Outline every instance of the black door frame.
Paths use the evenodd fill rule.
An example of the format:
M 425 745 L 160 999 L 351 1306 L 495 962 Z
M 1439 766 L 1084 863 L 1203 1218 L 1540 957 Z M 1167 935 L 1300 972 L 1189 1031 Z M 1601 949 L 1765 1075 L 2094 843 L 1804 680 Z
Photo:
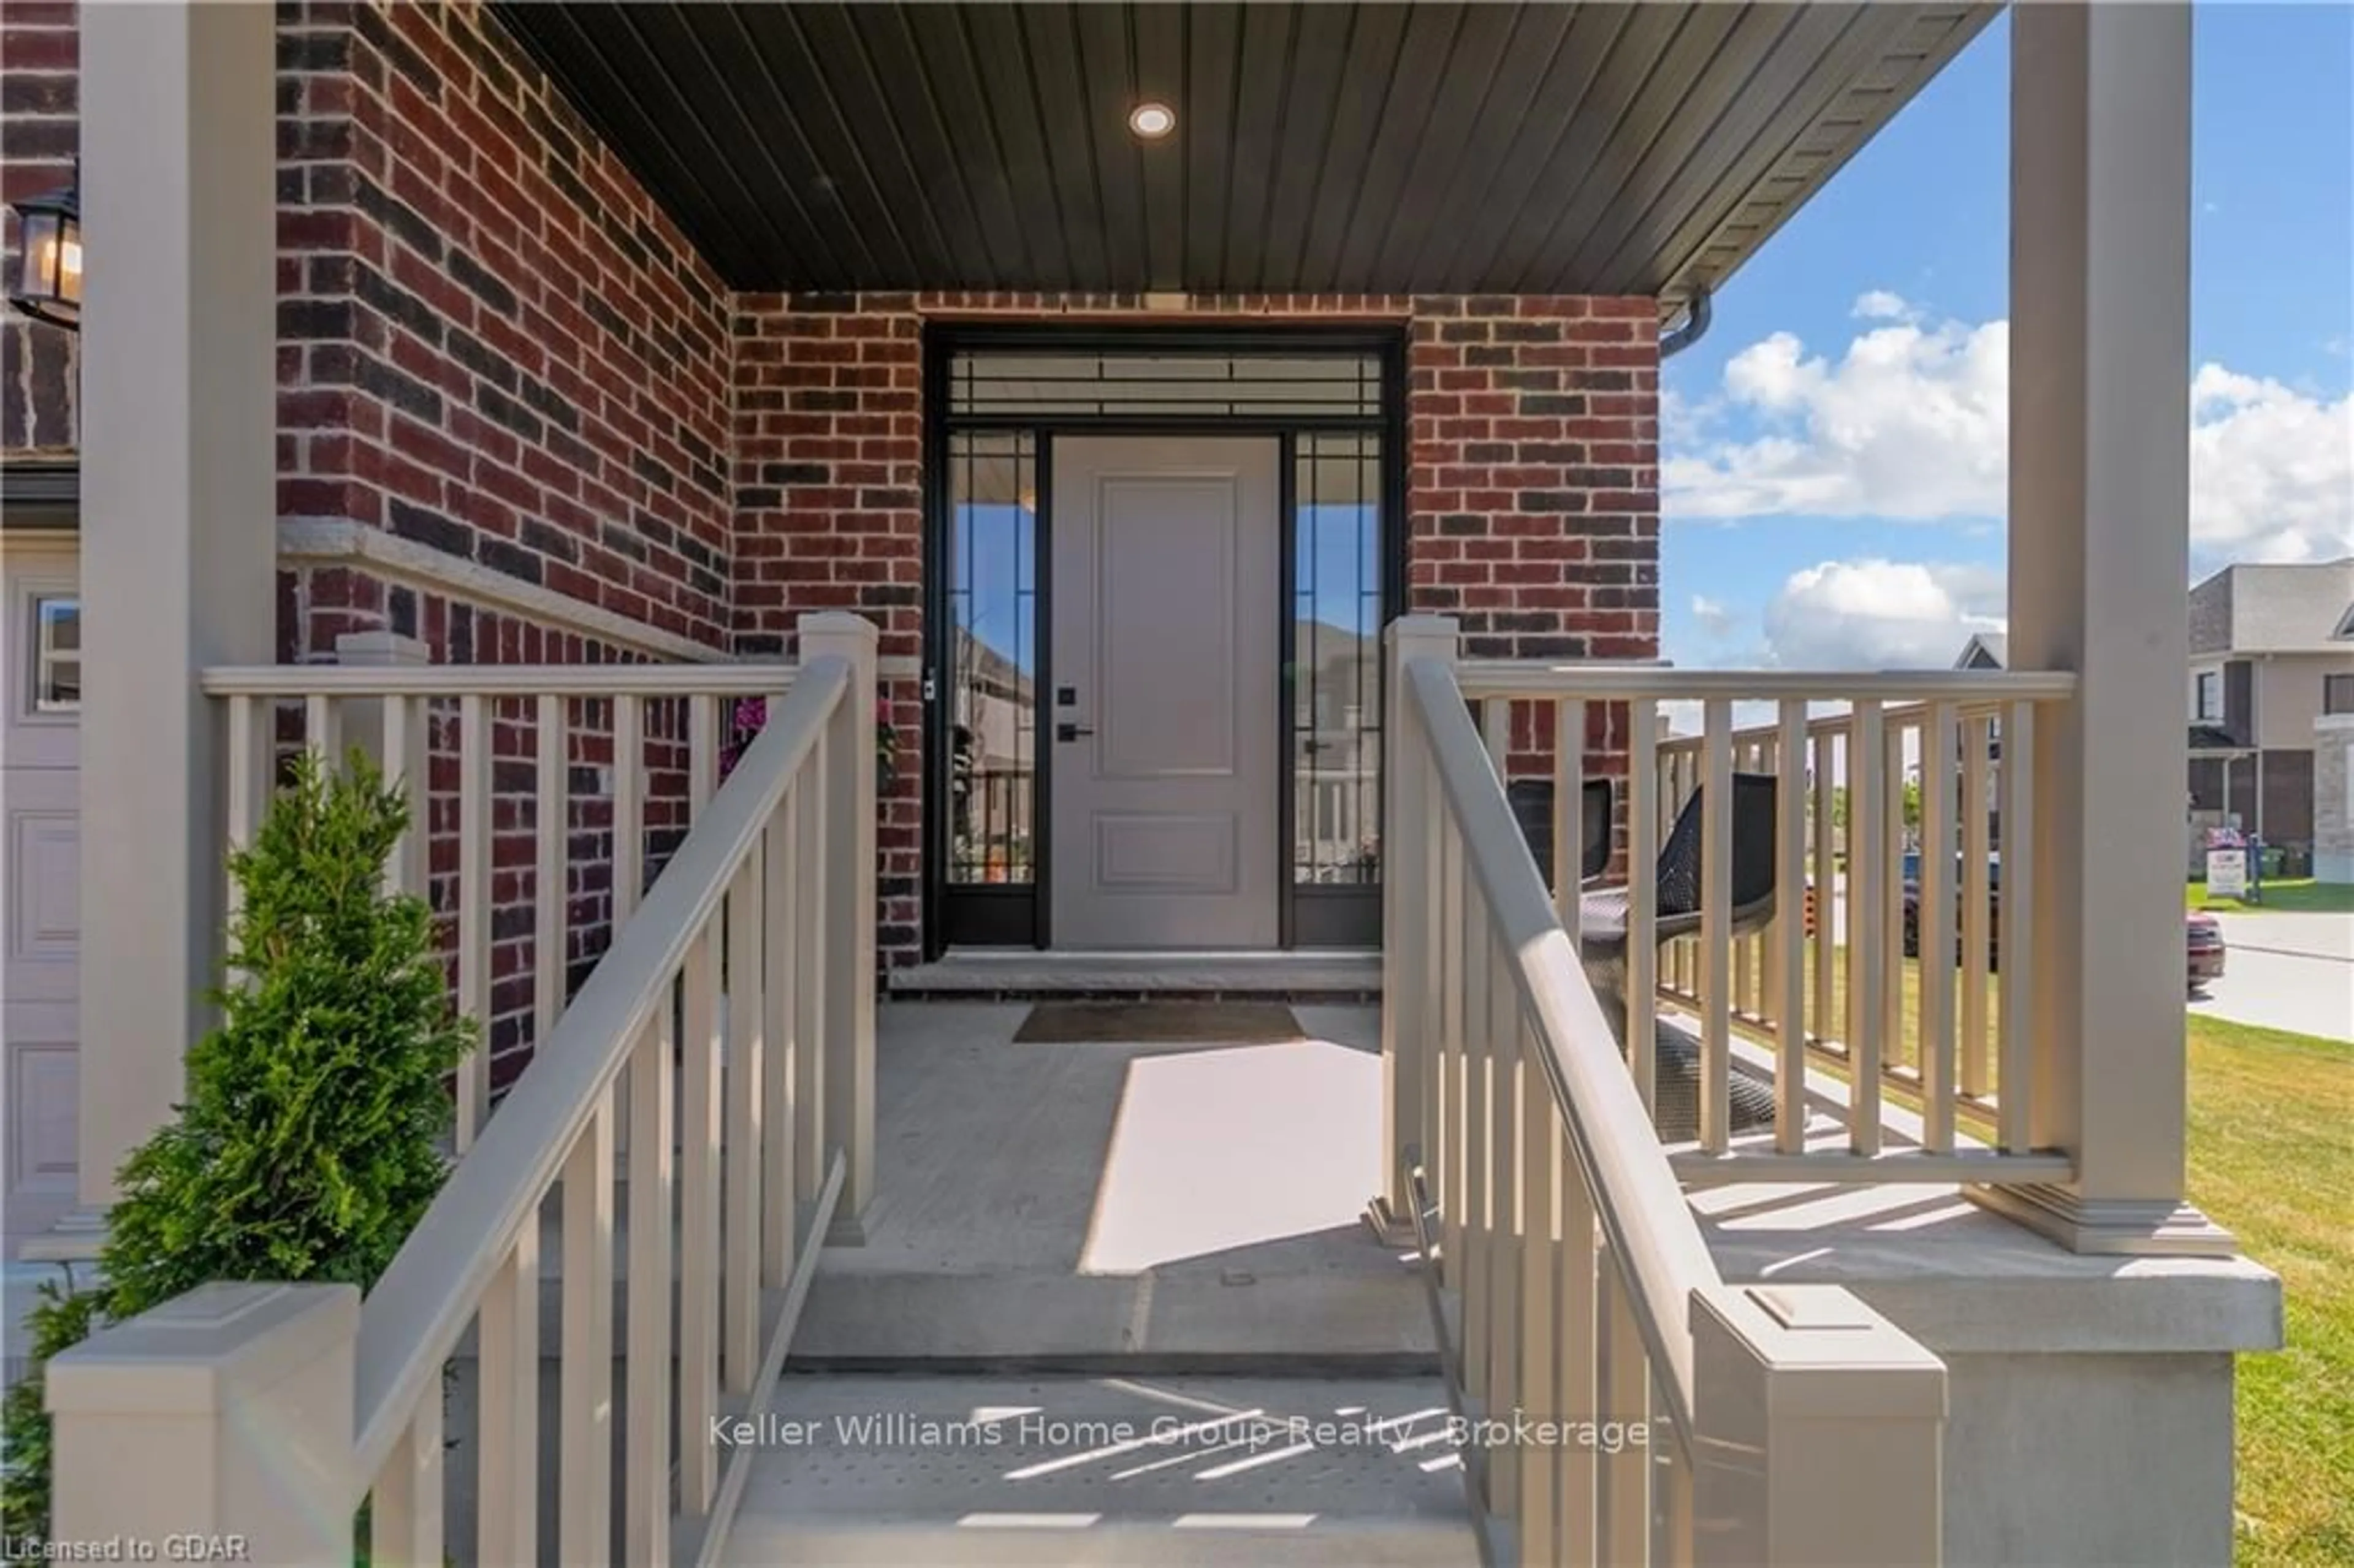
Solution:
M 920 892 L 923 954 L 936 959 L 950 945 L 1045 948 L 1052 936 L 1052 545 L 1055 438 L 1059 435 L 1267 436 L 1278 440 L 1279 587 L 1278 831 L 1279 947 L 1376 945 L 1379 934 L 1379 884 L 1304 890 L 1294 880 L 1296 584 L 1295 437 L 1320 432 L 1375 434 L 1380 438 L 1382 624 L 1405 612 L 1407 589 L 1406 328 L 1404 323 L 961 322 L 938 321 L 924 327 L 922 371 L 924 695 Z M 1035 482 L 1034 686 L 1032 881 L 1026 885 L 952 885 L 949 879 L 951 767 L 948 693 L 953 646 L 949 589 L 952 513 L 949 436 L 961 430 L 1030 434 Z M 978 349 L 1079 353 L 1373 355 L 1379 366 L 1379 408 L 1374 416 L 951 414 L 950 371 L 957 355 Z

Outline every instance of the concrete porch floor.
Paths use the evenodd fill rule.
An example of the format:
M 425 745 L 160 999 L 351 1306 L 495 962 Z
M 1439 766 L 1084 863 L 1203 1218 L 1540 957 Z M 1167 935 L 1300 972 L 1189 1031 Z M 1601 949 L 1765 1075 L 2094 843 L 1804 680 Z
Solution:
M 795 1366 L 1138 1364 L 1405 1371 L 1436 1365 L 1426 1305 L 1412 1263 L 1375 1241 L 1358 1217 L 1380 1181 L 1379 1012 L 1372 1007 L 1299 1005 L 1293 1010 L 1309 1039 L 1272 1045 L 1016 1044 L 1027 1002 L 887 1002 L 878 1011 L 876 1196 L 864 1246 L 827 1249 L 792 1347 Z

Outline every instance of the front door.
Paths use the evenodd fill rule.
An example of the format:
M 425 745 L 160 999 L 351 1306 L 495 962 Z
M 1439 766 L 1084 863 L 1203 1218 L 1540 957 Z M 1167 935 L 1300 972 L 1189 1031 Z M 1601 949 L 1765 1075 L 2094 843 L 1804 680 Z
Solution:
M 1272 948 L 1278 942 L 1278 878 L 1285 865 L 1277 824 L 1279 659 L 1278 443 L 1272 438 L 1060 438 L 1053 447 L 1050 918 L 1054 946 L 1076 948 Z

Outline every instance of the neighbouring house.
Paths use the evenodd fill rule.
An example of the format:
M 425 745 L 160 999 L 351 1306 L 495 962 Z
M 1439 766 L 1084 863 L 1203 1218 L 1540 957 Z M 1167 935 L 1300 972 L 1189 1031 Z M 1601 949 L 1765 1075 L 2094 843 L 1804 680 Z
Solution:
M 2326 563 L 2243 563 L 2226 567 L 2190 589 L 2189 712 L 2193 727 L 2189 780 L 2193 827 L 2232 825 L 2309 858 L 2317 848 L 2316 721 L 2326 715 L 2354 714 L 2354 556 Z
M 2013 16 L 2009 667 L 1945 672 L 1680 671 L 1659 667 L 1659 359 L 1706 329 L 1711 295 L 1990 21 L 1993 6 L 293 4 L 133 7 L 9 0 L 5 166 L 10 289 L 0 360 L 5 447 L 7 1227 L 27 1254 L 87 1253 L 123 1154 L 168 1117 L 218 948 L 222 853 L 253 829 L 281 752 L 360 745 L 393 767 L 419 810 L 385 876 L 432 901 L 481 1049 L 454 1084 L 460 1154 L 448 1190 L 374 1292 L 228 1286 L 104 1333 L 53 1364 L 59 1534 L 241 1533 L 260 1561 L 339 1560 L 366 1496 L 376 1562 L 822 1558 L 838 1525 L 888 1557 L 940 1557 L 992 1522 L 1005 1549 L 1258 1556 L 1256 1512 L 1332 1556 L 1468 1557 L 1493 1515 L 1529 1561 L 1649 1561 L 1713 1530 L 1765 1561 L 2217 1562 L 2230 1553 L 2232 1353 L 2278 1342 L 2278 1283 L 2185 1200 L 2179 913 L 2172 870 L 2083 850 L 2179 830 L 2179 591 L 2186 556 L 2190 26 L 2185 8 L 2035 5 Z M 1113 1473 L 1055 1457 L 1070 1511 L 944 1501 L 937 1474 L 850 1494 L 763 1434 L 787 1351 L 824 1363 L 1297 1357 L 1395 1370 L 1413 1405 L 1657 1418 L 1665 1449 L 1527 1446 L 1448 1473 L 1422 1460 L 1298 1508 L 1257 1492 L 1324 1471 Z M 1623 1012 L 1605 1015 L 1511 812 L 1539 785 L 1564 826 L 1591 778 L 1614 782 L 1621 863 L 1648 871 L 1680 810 L 1728 842 L 1734 771 L 1777 776 L 1773 928 L 1728 927 L 1729 855 L 1693 880 L 1709 910 L 1664 948 L 1656 908 L 1629 900 Z M 1956 757 L 1921 775 L 1926 876 L 2001 812 L 2004 1006 L 1931 966 L 1911 1061 L 1896 916 L 1907 758 Z M 1360 1002 L 1330 1042 L 1015 1043 L 1015 1010 L 907 998 L 1227 990 Z M 1696 1139 L 1656 1125 L 1668 1061 L 1695 1062 Z M 1778 1128 L 1734 1133 L 1731 1084 L 1777 1084 Z M 1801 865 L 1869 918 L 1800 926 Z M 984 1375 L 953 1414 L 1036 1403 Z M 2005 767 L 1980 773 L 1961 737 L 2000 725 Z M 1377 1235 L 1314 1205 L 1368 1195 Z M 874 1399 L 831 1373 L 793 1398 Z M 1091 1265 L 1123 1224 L 1152 1245 Z M 1952 901 L 1924 899 L 1927 952 Z
M 2317 727 L 2324 718 L 2354 714 L 2354 557 L 2327 563 L 2239 564 L 2223 568 L 2190 589 L 2188 751 L 2189 830 L 2193 869 L 2207 829 L 2229 825 L 2290 851 L 2301 862 L 2322 856 L 2318 802 L 2323 797 Z M 2007 638 L 1999 632 L 1973 635 L 1956 660 L 1956 670 L 2005 669 Z

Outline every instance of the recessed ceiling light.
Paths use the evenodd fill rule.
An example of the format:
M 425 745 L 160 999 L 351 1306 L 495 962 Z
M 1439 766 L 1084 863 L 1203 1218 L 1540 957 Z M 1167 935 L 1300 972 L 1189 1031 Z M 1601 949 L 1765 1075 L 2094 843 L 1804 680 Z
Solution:
M 1129 115 L 1129 126 L 1138 137 L 1147 140 L 1157 140 L 1166 136 L 1174 129 L 1175 112 L 1166 104 L 1157 101 L 1146 101 L 1137 105 Z

